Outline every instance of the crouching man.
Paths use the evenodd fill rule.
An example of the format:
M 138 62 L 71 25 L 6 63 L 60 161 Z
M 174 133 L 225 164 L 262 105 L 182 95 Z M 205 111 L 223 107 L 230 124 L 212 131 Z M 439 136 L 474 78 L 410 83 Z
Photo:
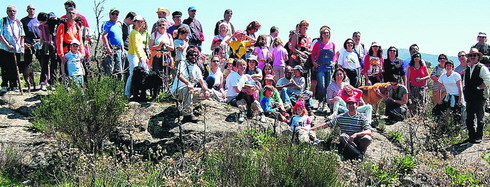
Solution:
M 336 125 L 340 127 L 340 135 L 339 139 L 340 143 L 339 148 L 339 152 L 349 159 L 361 159 L 363 158 L 368 146 L 372 143 L 371 131 L 371 127 L 368 123 L 365 116 L 357 112 L 357 103 L 355 99 L 349 98 L 346 102 L 348 110 L 349 111 L 333 118 L 330 122 L 313 127 L 311 130 L 315 130 L 327 126 L 333 127 L 332 126 Z
M 202 73 L 200 69 L 197 65 L 197 63 L 199 56 L 199 51 L 195 48 L 189 48 L 187 51 L 186 60 L 182 61 L 179 64 L 177 71 L 177 75 L 174 80 L 171 91 L 172 95 L 178 100 L 182 102 L 178 109 L 182 109 L 183 118 L 182 123 L 193 122 L 193 123 L 197 122 L 197 118 L 193 114 L 193 103 L 198 101 L 200 99 L 205 99 L 209 98 L 210 94 L 209 94 L 206 82 L 203 79 Z M 195 86 L 199 82 L 202 88 L 196 88 Z

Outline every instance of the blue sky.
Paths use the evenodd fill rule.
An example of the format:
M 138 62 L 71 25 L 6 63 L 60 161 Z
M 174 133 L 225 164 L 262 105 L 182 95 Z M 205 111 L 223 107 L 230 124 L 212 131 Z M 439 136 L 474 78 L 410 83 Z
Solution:
M 362 1 L 358 0 L 311 1 L 283 0 L 254 0 L 242 1 L 220 0 L 169 0 L 165 1 L 145 0 L 107 0 L 105 4 L 104 20 L 108 19 L 108 11 L 115 7 L 121 11 L 120 20 L 124 17 L 127 12 L 132 11 L 145 17 L 151 25 L 157 20 L 156 10 L 158 6 L 167 8 L 172 12 L 176 10 L 182 11 L 186 19 L 188 6 L 197 6 L 197 17 L 201 22 L 204 28 L 205 42 L 203 46 L 204 52 L 208 53 L 215 23 L 222 18 L 224 10 L 228 8 L 233 10 L 232 22 L 236 29 L 244 29 L 249 22 L 256 20 L 263 24 L 259 34 L 269 34 L 270 26 L 278 26 L 280 30 L 280 36 L 283 40 L 287 40 L 287 34 L 303 19 L 310 22 L 308 34 L 317 38 L 319 34 L 318 30 L 323 24 L 332 27 L 332 41 L 341 47 L 345 39 L 351 37 L 353 31 L 359 31 L 363 34 L 361 41 L 368 47 L 373 40 L 379 42 L 383 48 L 393 45 L 399 48 L 406 48 L 414 43 L 418 44 L 422 52 L 433 54 L 444 53 L 454 57 L 461 50 L 468 51 L 471 45 L 475 44 L 477 33 L 483 31 L 490 34 L 490 27 L 488 9 L 490 1 L 484 0 L 461 1 L 457 0 L 415 0 L 407 1 L 387 0 L 383 1 L 379 0 Z M 18 10 L 17 16 L 19 19 L 26 16 L 26 6 L 33 3 L 37 8 L 37 12 L 54 12 L 59 16 L 64 14 L 63 0 L 1 0 L 0 6 L 5 8 L 9 5 L 15 5 Z M 76 0 L 78 12 L 86 16 L 92 29 L 96 28 L 95 15 L 93 11 L 93 0 Z M 4 11 L 2 17 L 6 15 Z

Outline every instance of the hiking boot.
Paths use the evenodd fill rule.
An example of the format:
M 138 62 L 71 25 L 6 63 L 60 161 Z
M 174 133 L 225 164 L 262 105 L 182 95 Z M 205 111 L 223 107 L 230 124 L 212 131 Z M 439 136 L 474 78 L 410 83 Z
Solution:
M 478 144 L 482 142 L 482 139 L 474 139 L 472 143 Z
M 198 122 L 198 119 L 193 115 L 188 115 L 184 116 L 182 120 L 182 124 L 187 123 L 189 122 L 194 123 Z
M 8 90 L 8 88 L 6 87 L 2 87 L 0 91 L 1 92 L 7 92 Z
M 245 115 L 244 114 L 240 112 L 238 115 L 238 122 L 241 123 L 245 121 Z
M 262 116 L 261 114 L 259 118 L 260 122 L 265 123 L 266 122 L 265 115 L 262 114 Z

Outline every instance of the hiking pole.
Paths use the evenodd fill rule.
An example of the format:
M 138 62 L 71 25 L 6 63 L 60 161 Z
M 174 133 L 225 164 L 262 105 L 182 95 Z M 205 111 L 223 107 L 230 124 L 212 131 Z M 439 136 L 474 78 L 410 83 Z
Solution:
M 17 60 L 16 53 L 14 52 L 13 54 L 15 67 L 16 69 L 17 79 L 18 85 L 21 95 L 23 95 L 23 93 L 21 83 L 19 70 Z

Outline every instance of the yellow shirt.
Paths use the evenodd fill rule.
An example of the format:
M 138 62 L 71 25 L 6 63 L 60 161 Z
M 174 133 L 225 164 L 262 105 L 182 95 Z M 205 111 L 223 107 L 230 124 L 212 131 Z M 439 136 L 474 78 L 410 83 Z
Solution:
M 231 41 L 229 44 L 229 45 L 232 49 L 233 54 L 234 54 L 239 58 L 241 58 L 247 51 L 247 47 L 251 46 L 251 42 L 249 41 Z
M 146 36 L 135 30 L 132 30 L 129 35 L 129 41 L 128 54 L 135 55 L 139 58 L 147 58 L 146 54 L 144 50 L 144 43 L 146 40 Z

